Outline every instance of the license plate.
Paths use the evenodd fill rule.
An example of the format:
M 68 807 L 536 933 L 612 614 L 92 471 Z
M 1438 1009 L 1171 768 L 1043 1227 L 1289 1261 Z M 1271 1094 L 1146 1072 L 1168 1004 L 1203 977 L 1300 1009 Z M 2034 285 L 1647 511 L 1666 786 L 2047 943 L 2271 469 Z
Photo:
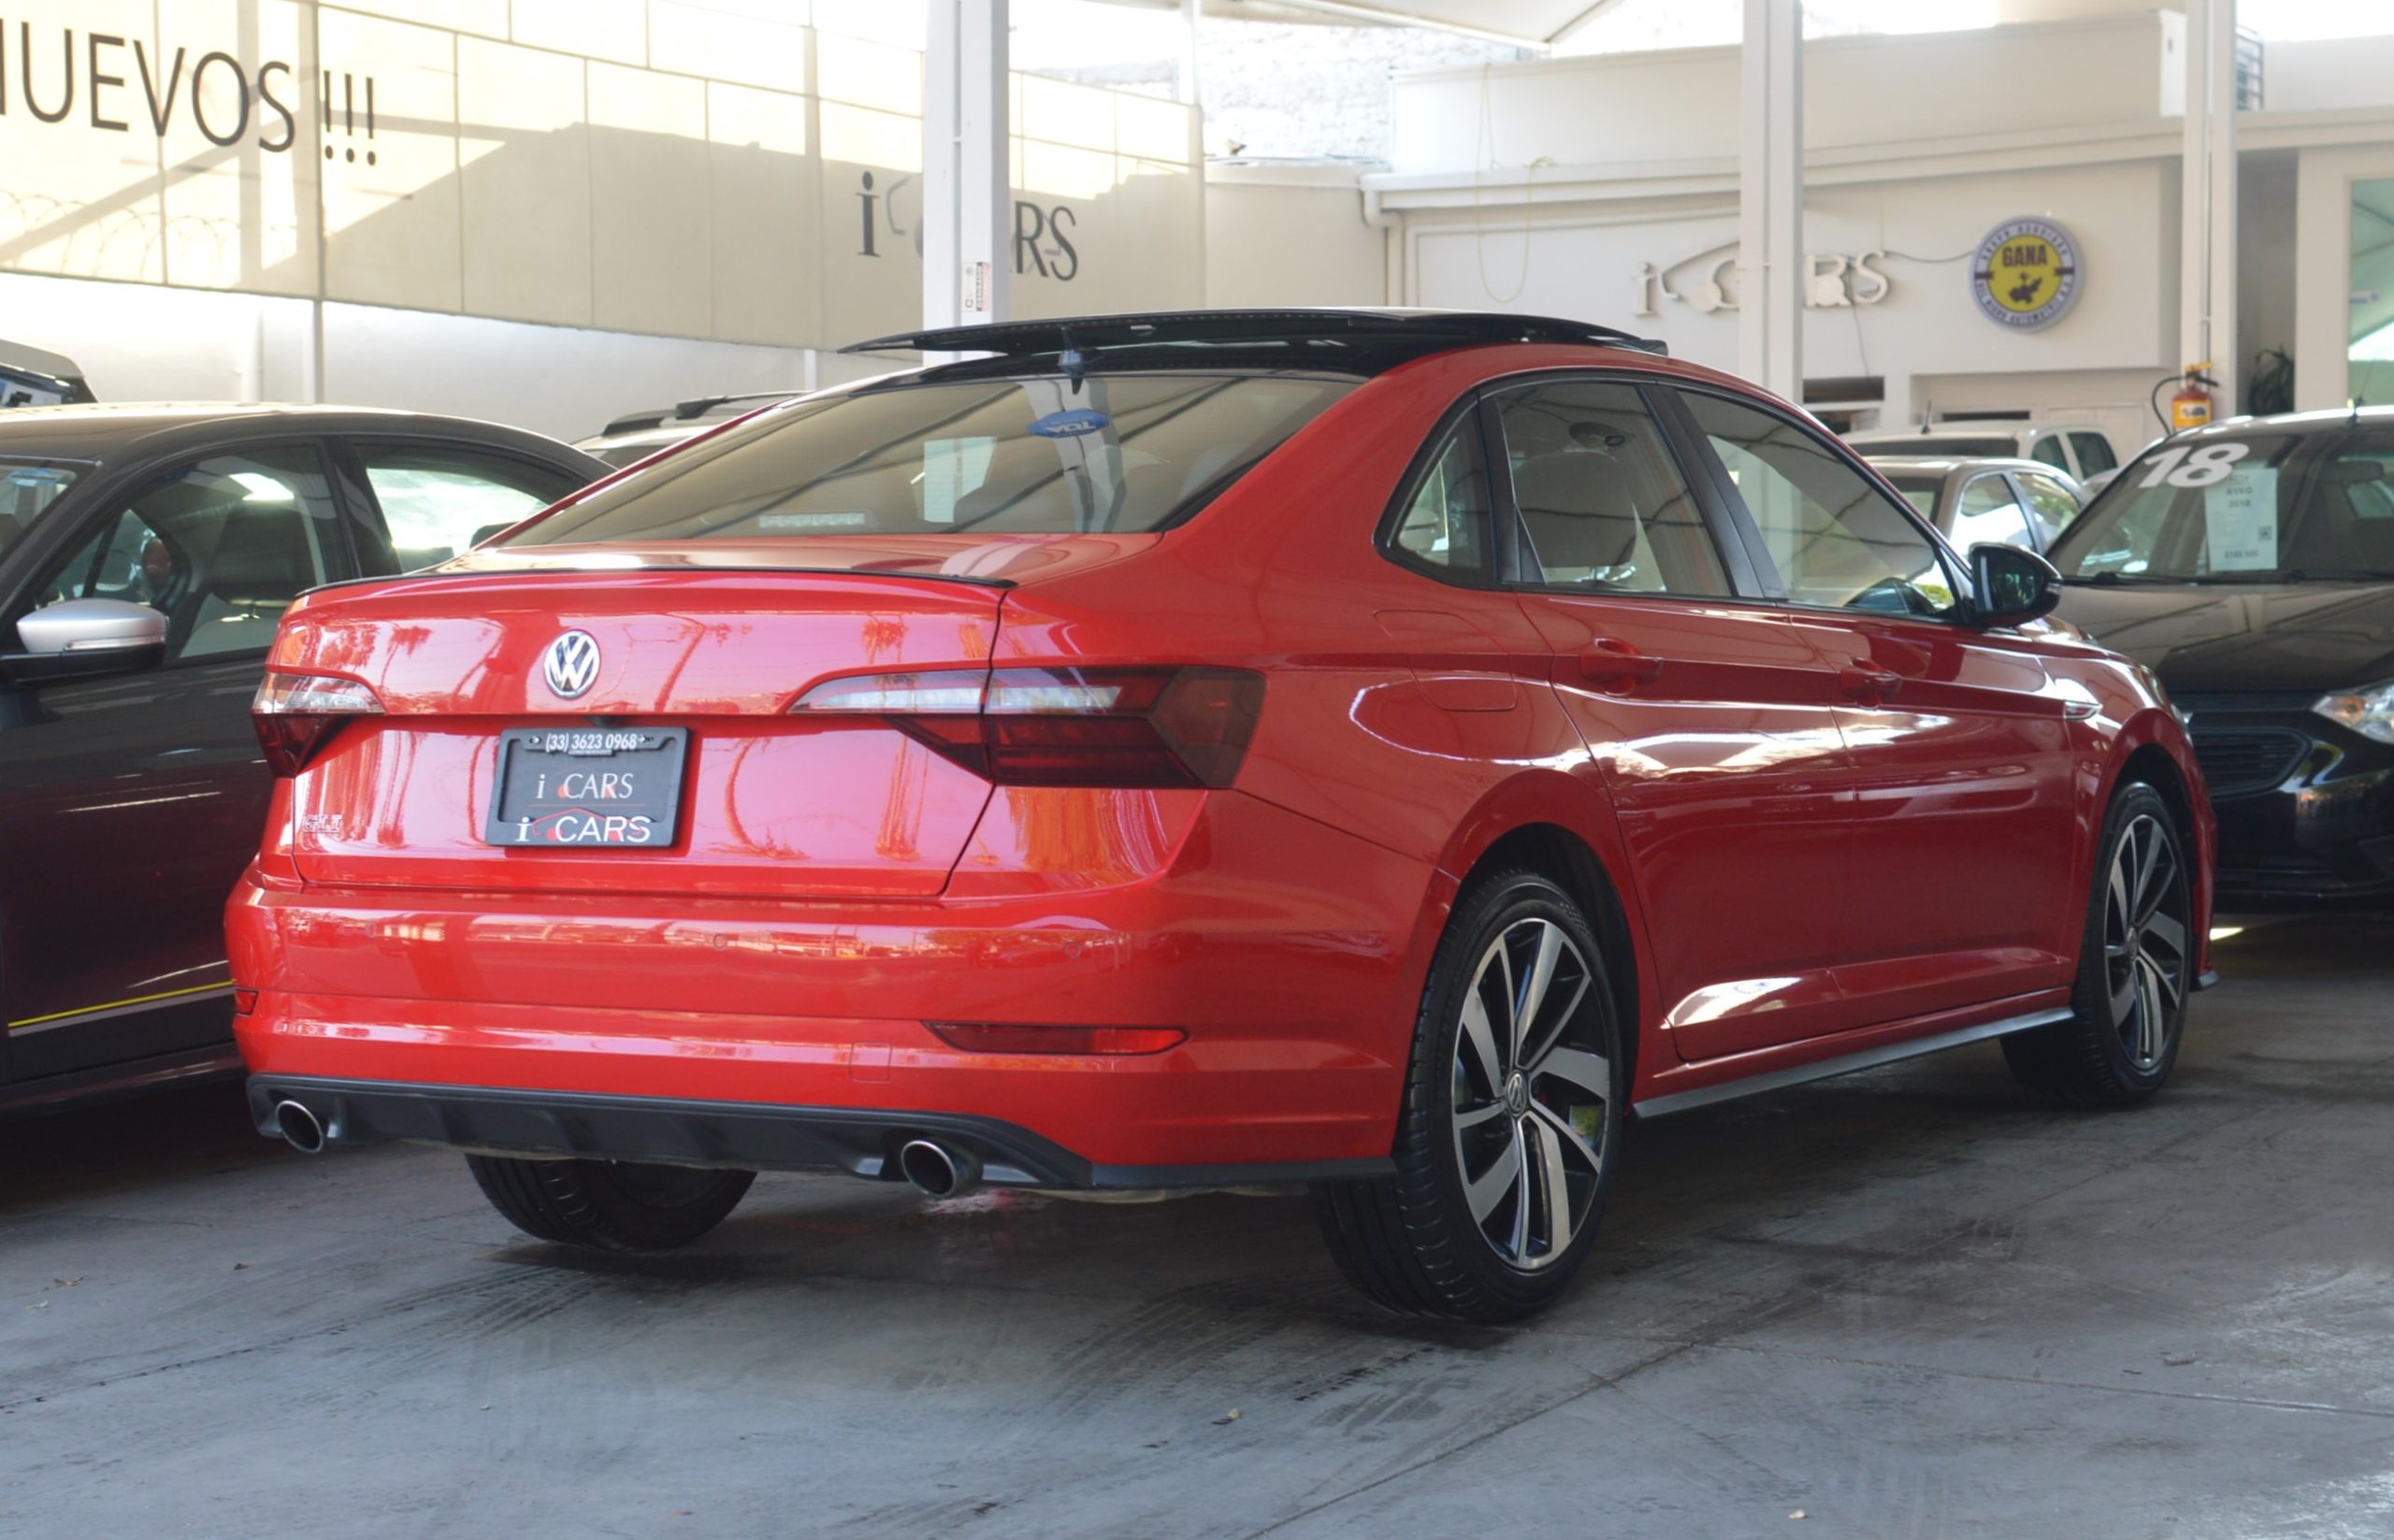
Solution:
M 673 842 L 688 739 L 687 728 L 627 728 L 578 726 L 507 728 L 499 739 L 496 782 L 483 837 L 491 844 L 566 850 L 663 847 Z

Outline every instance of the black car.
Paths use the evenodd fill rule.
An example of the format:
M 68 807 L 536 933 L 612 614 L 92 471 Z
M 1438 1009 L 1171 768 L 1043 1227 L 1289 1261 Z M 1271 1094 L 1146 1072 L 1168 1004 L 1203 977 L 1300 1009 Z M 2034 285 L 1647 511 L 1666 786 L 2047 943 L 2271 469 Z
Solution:
M 2394 410 L 2365 410 L 2234 420 L 2158 441 L 2129 464 L 2050 553 L 2070 585 L 2060 613 L 2107 645 L 2142 661 L 2157 674 L 2189 727 L 2219 821 L 2219 889 L 2223 905 L 2394 897 Z
M 0 411 L 0 1107 L 37 1105 L 236 1066 L 220 913 L 263 828 L 271 787 L 249 709 L 281 612 L 301 591 L 325 583 L 400 572 L 440 561 L 606 473 L 603 463 L 539 435 L 473 422 L 403 412 L 213 405 L 195 407 L 59 406 Z

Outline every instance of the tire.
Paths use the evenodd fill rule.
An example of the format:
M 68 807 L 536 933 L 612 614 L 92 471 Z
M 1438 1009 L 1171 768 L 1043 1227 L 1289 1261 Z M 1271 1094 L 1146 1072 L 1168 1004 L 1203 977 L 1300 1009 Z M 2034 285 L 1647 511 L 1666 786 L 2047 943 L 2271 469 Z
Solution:
M 1363 1293 L 1392 1311 L 1484 1323 L 1519 1319 L 1546 1306 L 1563 1292 L 1589 1252 L 1604 1214 L 1626 1102 L 1627 1066 L 1604 954 L 1584 914 L 1564 889 L 1535 872 L 1504 871 L 1474 883 L 1458 902 L 1433 962 L 1416 1028 L 1394 1146 L 1394 1176 L 1318 1187 L 1314 1201 L 1320 1227 L 1344 1275 Z
M 711 1231 L 741 1202 L 756 1176 L 754 1172 L 593 1160 L 541 1160 L 469 1154 L 466 1161 L 491 1205 L 519 1229 L 537 1239 L 609 1252 L 655 1252 L 685 1246 Z
M 2120 1106 L 2142 1102 L 2160 1088 L 2171 1071 L 2183 1036 L 2198 950 L 2192 934 L 2191 866 L 2168 806 L 2150 785 L 2132 782 L 2118 792 L 2107 815 L 2095 874 L 2070 1020 L 2002 1038 L 2006 1061 L 2017 1081 L 2047 1100 L 2076 1106 Z

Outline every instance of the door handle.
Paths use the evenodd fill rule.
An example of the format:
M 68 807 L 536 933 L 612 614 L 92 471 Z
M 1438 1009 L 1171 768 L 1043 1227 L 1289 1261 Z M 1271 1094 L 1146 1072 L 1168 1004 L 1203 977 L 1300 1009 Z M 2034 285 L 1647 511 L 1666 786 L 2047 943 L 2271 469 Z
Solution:
M 1895 698 L 1900 691 L 1903 682 L 1902 676 L 1893 671 L 1867 665 L 1845 665 L 1839 669 L 1839 685 L 1840 693 L 1847 698 L 1867 704 L 1873 704 Z
M 1583 678 L 1601 686 L 1625 689 L 1658 678 L 1664 669 L 1664 658 L 1642 653 L 1629 643 L 1610 639 L 1597 639 L 1579 653 L 1579 667 Z

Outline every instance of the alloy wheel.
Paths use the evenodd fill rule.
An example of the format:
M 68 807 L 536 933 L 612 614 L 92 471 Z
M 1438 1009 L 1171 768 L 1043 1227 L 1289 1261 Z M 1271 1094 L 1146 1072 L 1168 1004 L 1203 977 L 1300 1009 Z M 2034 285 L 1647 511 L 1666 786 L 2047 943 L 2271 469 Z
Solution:
M 1536 1271 L 1560 1259 L 1585 1224 L 1598 1187 L 1613 1092 L 1611 1066 L 1595 1040 L 1596 1013 L 1581 1010 L 1594 973 L 1567 932 L 1547 919 L 1530 917 L 1507 926 L 1485 948 L 1465 992 L 1451 1073 L 1451 1132 L 1469 1212 L 1487 1242 L 1506 1262 Z
M 2131 1063 L 2141 1072 L 2151 1072 L 2163 1060 L 2187 982 L 2190 958 L 2186 890 L 2172 841 L 2157 817 L 2142 813 L 2128 824 L 2115 848 L 2107 883 L 2103 943 L 2111 1018 Z

